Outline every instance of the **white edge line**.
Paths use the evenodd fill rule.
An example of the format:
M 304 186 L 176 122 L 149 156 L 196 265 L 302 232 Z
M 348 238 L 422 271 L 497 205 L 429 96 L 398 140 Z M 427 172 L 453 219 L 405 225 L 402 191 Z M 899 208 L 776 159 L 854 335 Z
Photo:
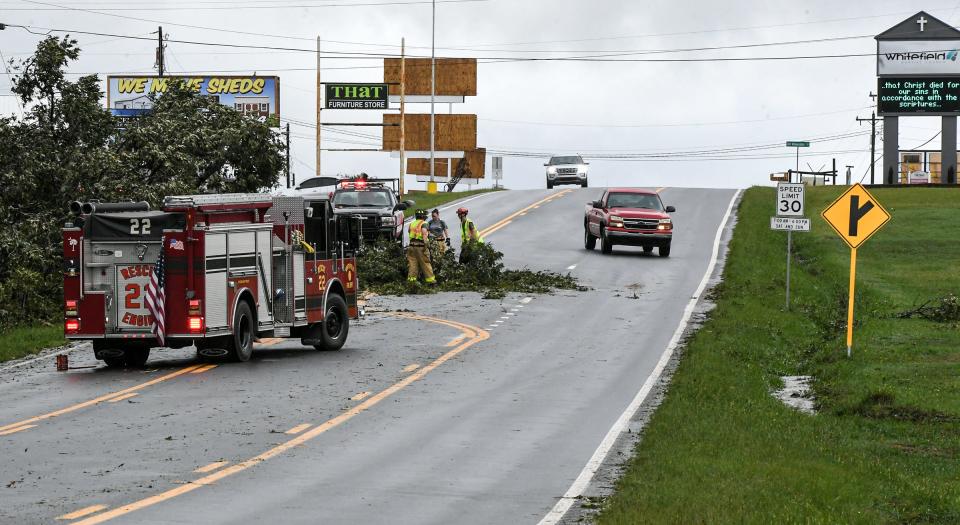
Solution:
M 552 525 L 557 524 L 587 487 L 618 438 L 625 430 L 630 421 L 646 399 L 653 387 L 659 380 L 671 358 L 684 332 L 702 293 L 708 283 L 716 265 L 723 232 L 726 227 L 735 202 L 742 190 L 737 190 L 730 202 L 715 237 L 711 259 L 707 269 L 694 295 L 687 304 L 679 324 L 652 373 L 648 377 L 634 398 L 609 430 L 583 469 L 565 494 L 539 523 L 539 525 Z
M 60 354 L 68 354 L 72 352 L 85 344 L 84 342 L 79 342 L 62 351 L 48 353 L 23 361 L 18 362 L 1 367 L 0 368 L 0 372 L 16 368 L 41 360 L 50 358 Z

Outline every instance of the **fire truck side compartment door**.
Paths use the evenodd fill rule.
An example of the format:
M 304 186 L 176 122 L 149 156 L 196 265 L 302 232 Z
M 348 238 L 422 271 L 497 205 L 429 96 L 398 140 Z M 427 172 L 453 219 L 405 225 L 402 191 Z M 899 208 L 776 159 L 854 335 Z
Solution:
M 222 233 L 207 232 L 205 236 L 206 259 L 205 292 L 206 303 L 205 307 L 206 325 L 209 331 L 227 327 L 227 256 L 226 235 Z
M 273 282 L 272 275 L 272 265 L 273 259 L 271 255 L 272 232 L 269 228 L 265 230 L 257 231 L 256 236 L 256 251 L 260 301 L 257 307 L 257 318 L 260 324 L 264 324 L 273 321 L 273 313 L 271 307 L 272 301 L 274 300 L 271 288 Z

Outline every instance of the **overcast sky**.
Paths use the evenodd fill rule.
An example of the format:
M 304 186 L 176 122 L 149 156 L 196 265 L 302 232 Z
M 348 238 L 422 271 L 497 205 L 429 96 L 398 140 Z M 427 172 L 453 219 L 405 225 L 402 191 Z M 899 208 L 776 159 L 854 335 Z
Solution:
M 828 168 L 834 156 L 839 167 L 853 164 L 855 180 L 869 167 L 869 125 L 859 125 L 854 117 L 871 115 L 869 92 L 877 88 L 873 56 L 782 61 L 628 62 L 513 61 L 485 63 L 483 57 L 549 57 L 738 45 L 844 37 L 869 36 L 817 43 L 623 56 L 615 58 L 700 58 L 869 54 L 876 50 L 872 37 L 922 9 L 953 25 L 960 23 L 960 1 L 942 0 L 937 4 L 898 0 L 847 1 L 823 0 L 704 1 L 660 0 L 490 0 L 437 4 L 436 55 L 478 57 L 478 96 L 454 107 L 455 112 L 478 114 L 478 145 L 491 149 L 543 153 L 543 158 L 505 158 L 504 183 L 511 188 L 544 187 L 543 163 L 550 153 L 643 153 L 719 149 L 861 133 L 844 139 L 817 142 L 800 157 L 801 167 Z M 125 0 L 0 1 L 0 22 L 48 28 L 147 36 L 161 23 L 170 39 L 312 49 L 319 34 L 325 51 L 396 54 L 401 37 L 406 37 L 409 55 L 430 55 L 430 4 L 382 5 L 392 0 Z M 170 42 L 167 49 L 167 72 L 277 74 L 281 81 L 281 117 L 293 121 L 293 170 L 299 180 L 314 174 L 315 58 L 314 53 L 227 49 Z M 591 160 L 591 185 L 730 187 L 769 184 L 769 173 L 794 167 L 793 149 L 778 147 L 735 154 L 731 159 L 632 161 Z M 153 72 L 155 42 L 75 34 L 83 51 L 71 72 L 109 74 Z M 379 176 L 394 176 L 399 162 L 385 153 L 323 152 L 323 175 L 364 171 Z M 382 60 L 323 58 L 323 81 L 382 81 Z M 939 130 L 939 118 L 902 118 L 900 148 L 921 146 Z M 0 51 L 6 59 L 27 57 L 41 37 L 15 27 L 0 32 Z M 323 121 L 379 121 L 379 112 L 324 111 Z M 0 112 L 17 112 L 7 76 L 0 73 Z M 349 128 L 354 132 L 379 135 L 379 128 Z M 355 140 L 330 131 L 323 138 Z M 328 140 L 326 147 L 351 147 Z M 409 110 L 430 111 L 427 104 Z M 926 147 L 939 147 L 938 137 Z

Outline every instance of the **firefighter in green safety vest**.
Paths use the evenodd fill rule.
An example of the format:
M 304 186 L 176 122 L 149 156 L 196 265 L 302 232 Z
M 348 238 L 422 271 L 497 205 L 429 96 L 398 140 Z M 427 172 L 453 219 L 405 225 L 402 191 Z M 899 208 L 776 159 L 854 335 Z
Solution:
M 423 273 L 425 282 L 430 285 L 437 283 L 434 275 L 426 242 L 429 234 L 426 221 L 427 211 L 419 208 L 415 213 L 415 218 L 409 226 L 409 244 L 406 253 L 408 265 L 408 282 L 417 282 L 421 272 Z
M 484 244 L 484 240 L 479 231 L 472 220 L 467 217 L 470 210 L 461 207 L 456 211 L 461 223 L 461 250 L 459 260 L 462 263 L 469 258 L 469 253 L 473 247 L 478 244 Z

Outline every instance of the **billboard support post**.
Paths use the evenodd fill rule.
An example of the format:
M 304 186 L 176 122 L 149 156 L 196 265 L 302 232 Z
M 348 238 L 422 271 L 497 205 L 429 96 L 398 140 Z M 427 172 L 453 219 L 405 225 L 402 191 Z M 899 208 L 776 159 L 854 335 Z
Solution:
M 956 184 L 957 150 L 957 116 L 941 116 L 942 123 L 941 140 L 941 183 L 952 184 Z
M 320 175 L 320 110 L 324 107 L 320 102 L 320 89 L 322 85 L 320 82 L 320 35 L 317 35 L 317 169 L 315 174 L 318 178 Z
M 158 39 L 157 56 L 158 76 L 162 78 L 164 75 L 165 66 L 164 61 L 164 52 L 163 35 L 162 26 L 158 26 Z
M 290 159 L 290 124 L 289 121 L 286 125 L 285 136 L 286 134 L 286 187 L 288 190 L 291 186 Z
M 405 53 L 405 38 L 401 38 L 401 45 L 400 74 L 400 139 L 399 143 L 400 149 L 400 169 L 399 192 L 402 197 L 405 193 L 405 180 L 406 170 L 405 147 Z
M 428 184 L 428 193 L 436 193 L 435 168 L 434 164 L 435 148 L 435 108 L 436 86 L 436 70 L 435 47 L 435 15 L 436 9 L 435 0 L 432 0 L 432 7 L 431 56 L 431 91 L 430 106 L 431 110 L 430 115 L 430 181 Z

